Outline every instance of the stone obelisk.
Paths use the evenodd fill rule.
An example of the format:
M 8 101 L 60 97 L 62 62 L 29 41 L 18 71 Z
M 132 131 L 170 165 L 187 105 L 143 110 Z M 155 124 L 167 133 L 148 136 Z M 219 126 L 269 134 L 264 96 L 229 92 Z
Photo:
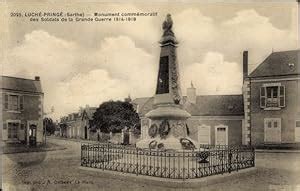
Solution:
M 145 115 L 151 121 L 147 128 L 149 134 L 137 143 L 137 147 L 143 148 L 160 149 L 173 149 L 178 150 L 185 149 L 189 149 L 197 147 L 197 143 L 188 137 L 189 130 L 186 121 L 191 116 L 188 112 L 184 110 L 182 106 L 180 84 L 176 49 L 178 45 L 175 35 L 172 29 L 173 25 L 173 22 L 170 14 L 168 14 L 162 26 L 163 30 L 163 34 L 160 41 L 161 50 L 160 55 L 159 68 L 156 89 L 154 100 L 154 109 L 149 112 Z

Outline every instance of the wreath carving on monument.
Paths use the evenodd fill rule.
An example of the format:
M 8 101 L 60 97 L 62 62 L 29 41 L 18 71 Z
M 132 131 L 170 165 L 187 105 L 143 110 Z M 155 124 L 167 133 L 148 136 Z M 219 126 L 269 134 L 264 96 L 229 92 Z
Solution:
M 158 149 L 160 150 L 164 150 L 164 144 L 163 143 L 159 143 L 157 146 Z
M 183 149 L 190 150 L 192 150 L 196 148 L 192 141 L 188 140 L 190 139 L 185 138 L 181 138 L 180 141 L 181 144 Z
M 163 120 L 160 125 L 159 130 L 159 134 L 162 139 L 165 139 L 168 134 L 169 134 L 170 130 L 170 125 L 168 120 Z
M 152 124 L 149 129 L 148 132 L 149 136 L 152 138 L 154 138 L 156 136 L 158 127 L 157 126 L 156 124 Z
M 155 140 L 151 141 L 149 144 L 149 148 L 151 149 L 155 149 L 157 145 L 157 141 Z

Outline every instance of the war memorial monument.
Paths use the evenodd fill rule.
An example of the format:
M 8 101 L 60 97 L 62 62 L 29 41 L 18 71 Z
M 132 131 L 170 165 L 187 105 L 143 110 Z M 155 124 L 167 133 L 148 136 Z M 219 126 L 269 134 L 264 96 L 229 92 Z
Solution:
M 221 145 L 201 145 L 188 136 L 188 131 L 187 120 L 191 115 L 183 108 L 176 50 L 178 43 L 172 30 L 173 22 L 170 14 L 168 14 L 162 26 L 163 32 L 160 42 L 161 49 L 160 56 L 156 90 L 154 98 L 154 105 L 153 109 L 146 113 L 146 118 L 150 119 L 150 123 L 141 126 L 148 135 L 142 137 L 135 145 L 122 145 L 107 143 L 81 143 L 81 168 L 87 169 L 94 168 L 102 170 L 115 171 L 126 173 L 172 179 L 193 179 L 198 178 L 235 171 L 255 166 L 255 153 L 253 148 L 249 146 Z
M 161 47 L 158 76 L 157 81 L 156 92 L 154 98 L 154 109 L 146 114 L 147 118 L 151 119 L 151 127 L 144 126 L 143 128 L 148 128 L 148 136 L 137 143 L 137 147 L 142 148 L 174 149 L 178 150 L 183 149 L 189 149 L 195 147 L 197 143 L 189 138 L 187 134 L 188 129 L 186 121 L 191 115 L 185 110 L 183 108 L 181 103 L 182 99 L 180 85 L 180 78 L 178 68 L 178 63 L 177 59 L 176 48 L 178 45 L 174 32 L 172 30 L 173 22 L 170 14 L 168 14 L 162 26 L 163 30 L 163 34 L 160 41 Z

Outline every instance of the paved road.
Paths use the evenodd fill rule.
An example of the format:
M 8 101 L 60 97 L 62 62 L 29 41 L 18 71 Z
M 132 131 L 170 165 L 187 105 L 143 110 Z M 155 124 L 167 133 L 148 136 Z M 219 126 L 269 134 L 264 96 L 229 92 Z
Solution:
M 80 159 L 80 143 L 71 141 L 61 140 L 55 140 L 48 140 L 57 144 L 63 145 L 68 148 L 64 150 L 34 153 L 7 154 L 3 156 L 4 172 L 5 176 L 3 177 L 4 189 L 9 190 L 38 190 L 82 190 L 86 191 L 91 190 L 143 190 L 174 190 L 173 188 L 163 187 L 144 184 L 137 182 L 128 182 L 105 176 L 98 173 L 90 172 L 79 169 Z M 201 190 L 228 190 L 232 191 L 239 190 L 300 190 L 300 153 L 257 153 L 256 160 L 257 170 L 255 174 L 220 183 L 201 188 Z M 31 160 L 31 163 L 18 163 L 15 161 L 25 161 Z M 199 189 L 184 189 L 187 190 L 200 190 Z M 176 190 L 184 190 L 180 188 Z

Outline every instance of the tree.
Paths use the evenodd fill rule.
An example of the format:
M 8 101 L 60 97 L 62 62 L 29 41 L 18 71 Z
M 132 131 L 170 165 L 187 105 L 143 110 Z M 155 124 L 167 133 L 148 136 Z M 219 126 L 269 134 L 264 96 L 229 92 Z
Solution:
M 138 115 L 135 111 L 131 103 L 130 103 L 126 101 L 109 101 L 101 104 L 97 109 L 93 116 L 93 121 L 92 119 L 91 124 L 94 128 L 95 127 L 101 131 L 106 133 L 111 132 L 115 133 L 119 132 L 126 127 L 131 128 L 140 129 L 140 120 Z
M 43 122 L 45 130 L 46 130 L 47 134 L 54 134 L 56 128 L 55 124 L 54 124 L 52 119 L 50 118 L 44 118 Z

